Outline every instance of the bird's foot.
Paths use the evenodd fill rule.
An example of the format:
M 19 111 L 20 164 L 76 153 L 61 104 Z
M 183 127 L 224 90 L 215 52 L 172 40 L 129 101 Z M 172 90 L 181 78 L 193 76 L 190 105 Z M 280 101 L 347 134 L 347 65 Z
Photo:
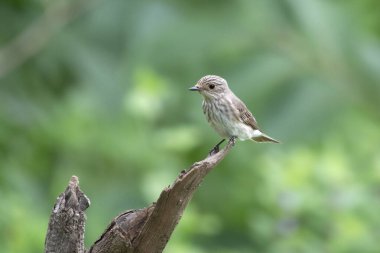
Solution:
M 231 136 L 233 137 L 230 137 L 229 141 L 232 145 L 233 147 L 235 145 L 237 137 L 235 136 Z
M 211 156 L 219 152 L 220 150 L 219 146 L 226 140 L 224 139 L 222 140 L 217 144 L 215 146 L 212 150 L 209 151 L 209 156 Z

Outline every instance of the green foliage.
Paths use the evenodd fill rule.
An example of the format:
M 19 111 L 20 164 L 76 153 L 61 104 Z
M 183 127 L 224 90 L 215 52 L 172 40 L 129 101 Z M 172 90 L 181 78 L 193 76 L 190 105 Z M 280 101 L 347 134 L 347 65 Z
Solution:
M 201 97 L 186 90 L 205 74 L 217 74 L 225 77 L 236 94 L 244 100 L 255 115 L 262 129 L 283 143 L 279 145 L 239 142 L 225 160 L 208 176 L 191 202 L 166 249 L 167 253 L 240 252 L 340 252 L 379 252 L 380 203 L 378 195 L 380 180 L 380 116 L 380 58 L 378 2 L 373 0 L 359 1 L 327 1 L 305 0 L 271 1 L 266 0 L 212 1 L 85 1 L 82 12 L 68 19 L 65 25 L 39 35 L 40 40 L 23 41 L 23 47 L 11 52 L 11 57 L 3 53 L 15 37 L 43 15 L 44 9 L 60 1 L 19 0 L 0 3 L 0 64 L 26 58 L 0 77 L 0 242 L 2 252 L 42 252 L 50 211 L 57 195 L 62 192 L 72 174 L 80 176 L 82 188 L 91 199 L 86 230 L 86 244 L 90 245 L 100 234 L 112 218 L 125 209 L 141 208 L 155 201 L 162 189 L 173 181 L 180 171 L 201 158 L 220 140 L 207 124 L 201 111 Z M 25 57 L 24 52 L 42 42 L 30 56 Z M 47 22 L 58 22 L 54 15 Z

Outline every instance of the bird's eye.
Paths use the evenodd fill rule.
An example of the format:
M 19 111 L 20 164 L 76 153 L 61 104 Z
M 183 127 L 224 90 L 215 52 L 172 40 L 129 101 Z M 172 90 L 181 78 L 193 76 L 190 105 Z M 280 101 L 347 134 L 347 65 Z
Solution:
M 215 85 L 214 84 L 210 84 L 209 87 L 210 89 L 214 89 L 215 87 Z

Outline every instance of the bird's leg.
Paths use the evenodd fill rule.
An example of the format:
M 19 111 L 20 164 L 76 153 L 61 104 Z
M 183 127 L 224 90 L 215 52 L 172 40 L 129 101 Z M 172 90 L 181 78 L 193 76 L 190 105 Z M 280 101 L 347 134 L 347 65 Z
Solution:
M 211 151 L 210 149 L 209 156 L 211 156 L 219 152 L 220 148 L 219 150 L 219 147 L 225 140 L 226 139 L 222 139 L 219 143 L 215 145 L 215 146 Z
M 233 146 L 234 146 L 236 142 L 237 137 L 235 136 L 231 136 L 229 140 L 230 143 L 231 141 L 232 145 Z

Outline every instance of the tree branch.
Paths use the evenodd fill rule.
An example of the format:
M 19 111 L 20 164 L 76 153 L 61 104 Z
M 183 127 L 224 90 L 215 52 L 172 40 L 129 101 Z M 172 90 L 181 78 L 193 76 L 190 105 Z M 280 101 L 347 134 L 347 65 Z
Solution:
M 101 236 L 91 247 L 87 253 L 121 252 L 126 253 L 132 252 L 137 253 L 158 253 L 163 251 L 171 235 L 182 216 L 184 210 L 191 199 L 194 193 L 204 178 L 228 153 L 234 144 L 234 141 L 229 141 L 227 145 L 219 152 L 208 157 L 201 161 L 194 163 L 190 168 L 182 171 L 173 184 L 162 191 L 157 201 L 148 207 L 138 210 L 130 210 L 116 216 Z M 75 240 L 73 241 L 82 243 L 82 247 L 77 247 L 78 251 L 70 251 L 73 252 L 84 252 L 78 250 L 83 248 L 83 232 L 82 227 L 78 227 L 78 233 L 82 233 L 81 240 Z M 46 241 L 46 245 L 52 245 L 49 241 L 51 231 L 50 226 L 50 222 Z M 69 252 L 67 251 L 62 251 L 57 247 L 55 252 Z M 54 252 L 49 250 L 45 252 Z M 52 216 L 54 215 L 55 206 Z M 64 238 L 70 240 L 72 238 Z
M 79 188 L 79 182 L 76 176 L 73 175 L 65 191 L 58 197 L 51 214 L 45 243 L 45 252 L 50 253 L 56 252 L 65 253 L 71 253 L 73 252 L 84 253 L 84 229 L 86 217 L 84 211 L 90 206 L 90 201 Z

